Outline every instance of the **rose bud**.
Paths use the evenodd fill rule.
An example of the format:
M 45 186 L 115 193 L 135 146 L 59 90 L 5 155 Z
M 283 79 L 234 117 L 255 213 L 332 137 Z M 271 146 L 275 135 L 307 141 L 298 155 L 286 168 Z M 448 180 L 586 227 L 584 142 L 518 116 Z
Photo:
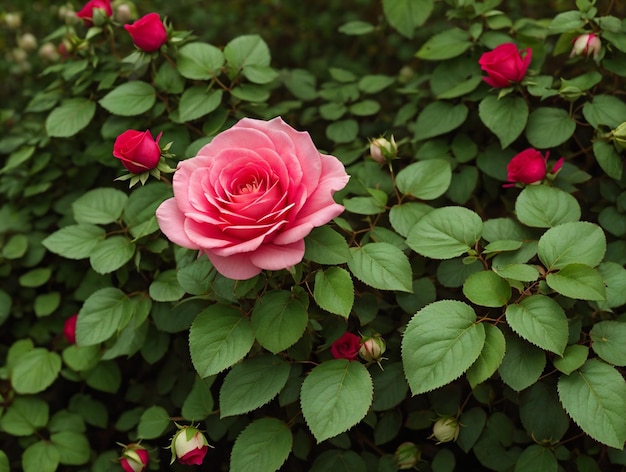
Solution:
M 528 184 L 533 184 L 539 182 L 545 178 L 547 173 L 547 162 L 549 154 L 547 151 L 545 157 L 538 151 L 532 148 L 529 148 L 514 156 L 507 165 L 507 180 L 511 183 L 504 186 L 513 186 L 517 183 Z M 554 174 L 560 167 L 563 161 L 559 161 L 552 170 Z
M 394 454 L 395 461 L 399 470 L 405 470 L 414 468 L 417 463 L 420 459 L 421 453 L 418 447 L 414 443 L 410 442 L 404 442 L 398 446 Z
M 121 467 L 127 472 L 143 472 L 146 468 L 149 462 L 149 454 L 147 450 L 138 444 L 135 443 L 125 446 L 125 447 L 119 460 Z
M 113 155 L 122 161 L 122 165 L 132 173 L 139 174 L 150 170 L 154 168 L 158 165 L 160 159 L 161 153 L 158 143 L 162 133 L 159 134 L 155 140 L 149 130 L 144 131 L 128 130 L 116 137 L 113 150 Z
M 36 49 L 37 45 L 37 41 L 34 35 L 30 33 L 26 33 L 17 39 L 17 43 L 19 47 L 26 51 L 32 51 Z
M 526 48 L 523 58 L 515 43 L 506 43 L 498 46 L 490 52 L 483 53 L 478 62 L 482 70 L 486 72 L 488 76 L 482 79 L 493 88 L 503 88 L 508 87 L 513 83 L 517 83 L 521 82 L 525 75 L 530 64 L 532 56 L 532 49 Z
M 345 332 L 342 336 L 332 343 L 330 350 L 331 355 L 336 359 L 346 359 L 351 361 L 356 360 L 358 354 L 361 346 L 361 339 L 360 337 L 349 332 Z
M 382 354 L 386 351 L 386 344 L 384 340 L 378 335 L 371 337 L 366 337 L 361 340 L 361 346 L 359 352 L 359 356 L 366 361 L 370 362 L 371 361 L 379 362 L 382 358 Z
M 124 3 L 116 7 L 115 12 L 115 19 L 121 23 L 127 23 L 133 18 L 133 14 L 131 8 L 128 4 Z
M 397 154 L 398 147 L 395 141 L 393 135 L 390 141 L 384 138 L 378 138 L 370 141 L 370 155 L 373 160 L 381 164 L 387 161 L 390 161 L 396 158 Z
M 582 56 L 588 57 L 592 56 L 595 60 L 599 56 L 601 49 L 601 41 L 598 35 L 591 33 L 583 34 L 575 38 L 572 42 L 573 47 L 569 57 Z
M 153 52 L 159 49 L 167 40 L 167 31 L 158 13 L 149 13 L 133 23 L 124 25 L 124 27 L 130 34 L 135 45 L 139 48 L 146 52 Z
M 4 22 L 8 29 L 13 30 L 18 28 L 22 25 L 21 14 L 19 13 L 6 13 L 4 17 Z
M 47 43 L 42 44 L 38 52 L 39 56 L 43 59 L 47 61 L 53 62 L 57 61 L 60 57 L 60 55 L 56 48 L 54 44 L 50 42 L 45 42 Z
M 76 13 L 77 17 L 82 19 L 84 23 L 88 28 L 94 25 L 94 20 L 98 17 L 106 16 L 107 17 L 111 17 L 113 12 L 110 4 L 110 0 L 89 0 L 80 11 Z M 97 13 L 99 9 L 100 13 Z
M 457 440 L 460 430 L 460 426 L 458 422 L 455 418 L 451 417 L 442 417 L 438 420 L 437 420 L 433 426 L 433 434 L 431 438 L 433 437 L 437 439 L 439 443 L 443 443 Z
M 63 329 L 63 333 L 68 343 L 75 344 L 76 340 L 76 326 L 77 322 L 78 314 L 74 314 L 65 321 Z
M 171 443 L 172 455 L 172 463 L 176 456 L 180 463 L 186 465 L 201 465 L 209 447 L 206 437 L 197 429 L 193 427 L 182 427 L 174 436 Z

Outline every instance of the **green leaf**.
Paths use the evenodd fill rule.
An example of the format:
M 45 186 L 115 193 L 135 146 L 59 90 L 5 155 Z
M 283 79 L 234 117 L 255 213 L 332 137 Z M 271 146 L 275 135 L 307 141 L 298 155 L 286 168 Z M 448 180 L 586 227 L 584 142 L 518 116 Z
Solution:
M 61 369 L 61 356 L 55 352 L 51 352 L 44 348 L 35 348 L 24 354 L 18 359 L 13 368 L 11 374 L 11 380 L 13 389 L 18 393 L 23 394 L 32 394 L 41 392 L 48 388 L 56 379 Z
M 549 273 L 546 278 L 547 285 L 557 292 L 571 298 L 585 300 L 605 300 L 606 294 L 606 289 L 601 276 L 598 271 L 584 264 L 569 264 L 557 272 Z
M 243 414 L 247 413 L 260 407 L 272 400 L 284 387 L 289 376 L 290 365 L 277 356 L 264 355 L 258 357 L 247 359 L 233 367 L 224 380 L 220 392 L 219 401 L 221 418 Z
M 559 380 L 558 385 L 559 397 L 566 411 L 585 433 L 597 441 L 617 449 L 622 449 L 626 440 L 626 423 L 623 416 L 626 409 L 626 382 L 621 373 L 614 368 L 597 359 L 589 359 L 580 369 L 568 376 L 563 375 Z
M 546 364 L 546 360 L 544 351 L 532 345 L 527 343 L 515 335 L 506 337 L 506 353 L 498 371 L 503 382 L 516 391 L 521 391 L 533 384 L 537 382 Z
M 160 437 L 171 423 L 171 418 L 167 411 L 162 406 L 152 406 L 145 410 L 141 416 L 137 429 L 137 434 L 140 439 L 152 439 Z
M 218 373 L 233 365 L 244 357 L 250 350 L 254 342 L 254 337 L 249 319 L 243 316 L 240 311 L 231 306 L 217 303 L 209 307 L 198 314 L 191 327 L 189 335 L 189 346 L 193 365 L 200 376 L 204 378 Z
M 204 116 L 213 111 L 221 104 L 223 94 L 221 90 L 206 90 L 206 87 L 199 86 L 195 86 L 187 89 L 180 98 L 178 114 L 178 122 L 184 122 L 193 121 Z
M 555 147 L 567 141 L 573 134 L 576 128 L 576 123 L 568 114 L 566 110 L 559 108 L 541 107 L 534 110 L 529 116 L 526 131 L 526 136 L 530 144 L 535 148 L 544 149 Z
M 208 293 L 215 275 L 215 271 L 211 262 L 205 259 L 198 259 L 181 269 L 176 271 L 177 281 L 183 291 L 193 295 L 199 295 Z M 172 286 L 170 290 L 174 290 Z
M 476 89 L 482 81 L 482 73 L 477 61 L 463 56 L 451 60 L 443 61 L 436 66 L 430 79 L 430 86 L 433 93 L 438 99 L 448 99 L 455 98 L 467 95 Z
M 396 180 L 396 184 L 398 188 L 403 194 L 410 195 L 422 200 L 432 200 L 437 198 L 444 194 L 450 185 L 452 177 L 452 172 L 450 164 L 447 160 L 441 159 L 428 159 L 410 165 L 401 170 L 397 175 Z
M 487 416 L 484 410 L 480 407 L 475 407 L 463 412 L 459 419 L 459 423 L 463 426 L 460 431 L 457 443 L 462 450 L 467 453 L 471 450 L 481 434 L 486 424 Z
M 350 113 L 356 116 L 370 116 L 375 114 L 379 112 L 381 107 L 380 103 L 374 100 L 369 99 L 363 100 L 350 105 L 349 109 Z
M 63 360 L 68 367 L 76 371 L 83 371 L 91 369 L 97 364 L 101 356 L 100 350 L 98 346 L 85 346 L 79 347 L 73 344 L 63 350 L 62 355 Z
M 523 98 L 509 95 L 499 98 L 494 95 L 488 95 L 479 103 L 479 116 L 484 125 L 497 136 L 503 149 L 515 141 L 523 132 L 527 122 L 529 113 L 527 104 Z
M 88 463 L 90 458 L 90 445 L 84 434 L 72 431 L 62 431 L 50 435 L 50 441 L 56 448 L 59 454 L 59 463 L 66 465 L 83 465 Z
M 516 263 L 512 263 L 498 268 L 494 263 L 492 270 L 501 277 L 508 279 L 525 282 L 531 282 L 537 280 L 540 274 L 536 267 L 532 265 Z
M 89 124 L 95 115 L 96 107 L 95 102 L 85 98 L 71 98 L 63 101 L 61 105 L 53 110 L 48 117 L 45 124 L 47 134 L 52 137 L 70 137 L 75 135 Z
M 558 442 L 568 430 L 570 424 L 570 420 L 560 404 L 554 382 L 539 381 L 521 393 L 519 397 L 520 405 L 520 419 L 524 427 L 530 436 L 537 442 L 549 441 L 552 445 Z
M 557 472 L 559 468 L 558 466 L 558 462 L 553 452 L 547 447 L 543 447 L 537 444 L 534 444 L 527 447 L 518 457 L 515 466 L 515 472 L 534 472 L 538 471 L 547 472 Z
M 196 376 L 192 389 L 182 405 L 181 413 L 184 418 L 190 421 L 199 421 L 205 419 L 212 413 L 214 406 L 214 400 L 210 388 L 214 378 L 203 379 L 198 376 Z
M 326 137 L 336 143 L 348 143 L 354 141 L 357 136 L 359 128 L 358 122 L 353 119 L 347 119 L 334 122 L 328 125 L 326 129 Z
M 118 391 L 122 380 L 121 370 L 115 362 L 111 361 L 101 361 L 92 369 L 86 373 L 86 384 L 93 389 L 113 394 Z
M 13 436 L 30 436 L 48 424 L 49 416 L 49 408 L 46 402 L 36 397 L 29 397 L 17 396 L 9 406 L 4 414 L 0 419 L 0 428 L 6 433 Z
M 604 233 L 600 227 L 592 223 L 586 222 L 568 222 L 551 228 L 543 234 L 538 243 L 538 255 L 543 264 L 550 270 L 561 269 L 572 263 L 583 264 L 593 267 L 597 266 L 602 260 L 606 251 L 606 239 Z
M 372 75 L 365 75 L 360 78 L 358 84 L 359 89 L 364 93 L 369 94 L 374 94 L 379 92 L 383 90 L 395 82 L 396 78 L 391 76 L 379 74 Z
M 470 306 L 462 302 L 451 300 L 441 300 L 428 305 L 416 313 L 409 322 L 402 338 L 402 355 L 404 370 L 413 395 L 430 391 L 443 386 L 459 377 L 474 363 L 482 352 L 486 337 L 483 324 L 476 322 L 476 314 Z
M 587 360 L 589 352 L 589 348 L 583 345 L 575 344 L 566 347 L 562 356 L 553 358 L 553 365 L 561 372 L 567 375 L 571 374 L 575 370 L 581 367 Z
M 309 472 L 325 472 L 329 471 L 336 472 L 364 472 L 367 470 L 365 461 L 360 455 L 353 451 L 349 450 L 330 449 L 321 453 L 314 461 Z
M 581 216 L 581 208 L 576 199 L 572 195 L 557 188 L 543 185 L 534 185 L 525 187 L 517 198 L 515 205 L 515 211 L 520 222 L 528 226 L 543 228 L 550 228 L 563 223 L 575 222 L 579 220 Z
M 18 280 L 20 285 L 24 287 L 29 287 L 33 288 L 42 286 L 44 284 L 49 280 L 52 273 L 51 269 L 47 267 L 43 267 L 39 268 L 33 269 L 20 276 Z
M 375 369 L 371 372 L 373 381 L 374 390 L 374 394 L 372 406 L 372 411 L 383 411 L 388 410 L 400 404 L 406 397 L 408 390 L 408 385 L 406 382 L 402 368 L 401 362 L 394 362 L 392 363 L 385 363 L 385 370 Z
M 291 452 L 293 441 L 292 433 L 286 423 L 274 418 L 266 417 L 255 420 L 244 429 L 236 439 L 231 452 L 230 472 L 247 472 L 252 470 L 260 472 L 274 472 L 279 470 Z
M 61 300 L 61 294 L 58 292 L 50 292 L 52 293 L 38 295 L 35 299 L 33 307 L 37 317 L 42 317 L 47 316 L 51 314 L 59 307 Z
M 42 243 L 47 249 L 54 253 L 62 256 L 68 259 L 81 259 L 89 257 L 93 249 L 105 236 L 105 230 L 97 226 L 84 224 L 72 225 L 64 227 L 53 233 L 43 240 Z
M 605 361 L 617 366 L 626 366 L 626 343 L 623 342 L 626 337 L 626 322 L 608 320 L 595 323 L 589 334 L 592 342 L 591 347 L 596 354 Z
M 448 102 L 439 101 L 435 101 L 425 106 L 420 113 L 415 124 L 415 139 L 421 141 L 453 131 L 462 125 L 466 120 L 468 113 L 468 107 L 464 104 L 460 103 L 456 105 Z
M 268 65 L 247 64 L 243 71 L 243 75 L 251 82 L 255 84 L 267 84 L 275 80 L 279 75 L 277 71 Z
M 331 438 L 351 428 L 364 418 L 371 404 L 373 396 L 373 389 L 372 380 L 365 366 L 358 362 L 352 362 L 345 359 L 335 359 L 322 363 L 314 368 L 304 380 L 301 390 L 301 406 L 303 415 L 306 422 L 318 443 L 326 439 Z
M 485 342 L 479 356 L 466 372 L 466 376 L 473 390 L 479 384 L 490 378 L 496 372 L 504 357 L 505 353 L 505 338 L 500 329 L 493 325 L 487 323 L 483 323 L 485 334 Z
M 406 203 L 394 205 L 389 212 L 389 217 L 392 228 L 399 234 L 406 237 L 413 226 L 421 217 L 433 210 L 433 207 L 423 203 L 415 202 Z
M 2 248 L 1 254 L 3 258 L 8 259 L 18 259 L 22 257 L 26 252 L 28 248 L 28 238 L 24 235 L 20 234 L 16 234 L 11 236 L 4 244 Z
M 469 300 L 478 305 L 490 307 L 500 307 L 506 305 L 511 296 L 511 287 L 508 282 L 492 271 L 486 271 L 473 273 L 466 279 L 463 285 L 463 293 Z
M 114 235 L 98 243 L 93 249 L 89 258 L 91 266 L 96 273 L 103 274 L 108 274 L 124 266 L 135 255 L 135 244 L 130 241 L 127 237 L 119 235 Z
M 356 20 L 345 23 L 338 28 L 338 31 L 344 34 L 349 35 L 362 35 L 370 33 L 374 31 L 375 27 L 370 23 Z
M 367 244 L 356 248 L 351 248 L 352 259 L 348 261 L 348 266 L 351 272 L 360 280 L 374 288 L 382 290 L 395 290 L 411 292 L 412 288 L 412 271 L 407 257 L 400 249 L 388 243 L 380 242 Z
M 470 34 L 466 31 L 455 27 L 436 34 L 426 41 L 416 53 L 417 57 L 424 60 L 441 60 L 450 59 L 459 56 L 469 49 L 472 45 Z
M 593 144 L 593 152 L 597 162 L 605 173 L 610 177 L 616 180 L 621 180 L 623 173 L 623 165 L 622 158 L 616 150 L 614 145 L 605 141 L 595 141 Z
M 147 112 L 156 103 L 156 92 L 153 87 L 149 83 L 137 80 L 134 80 L 120 85 L 108 93 L 98 102 L 101 106 L 114 115 L 125 116 L 136 116 Z
M 603 126 L 613 129 L 620 125 L 624 120 L 624 116 L 626 116 L 626 103 L 614 96 L 599 94 L 594 96 L 592 102 L 586 102 L 583 107 L 583 115 L 589 124 L 597 129 Z
M 74 213 L 74 218 L 78 223 L 85 224 L 105 225 L 116 222 L 121 216 L 128 197 L 124 192 L 111 188 L 98 188 L 88 191 L 72 203 L 72 210 Z
M 389 24 L 404 36 L 410 39 L 414 36 L 415 29 L 424 24 L 431 14 L 434 6 L 434 0 L 383 0 L 383 12 Z
M 198 42 L 187 44 L 179 49 L 176 62 L 178 72 L 185 78 L 195 80 L 208 80 L 219 74 L 225 60 L 224 55 L 220 49 L 212 45 Z
M 307 309 L 302 300 L 291 292 L 284 290 L 266 292 L 256 303 L 251 316 L 251 324 L 257 341 L 265 348 L 273 353 L 278 353 L 292 346 L 301 338 L 306 328 L 309 319 Z
M 548 27 L 549 32 L 550 34 L 570 32 L 582 27 L 587 22 L 582 17 L 580 11 L 572 10 L 573 11 L 568 11 L 555 15 Z
M 348 318 L 354 303 L 354 287 L 351 276 L 345 269 L 338 267 L 331 267 L 325 270 L 318 270 L 315 275 L 314 298 L 317 304 L 322 308 L 332 313 Z
M 95 345 L 108 339 L 118 331 L 122 329 L 131 317 L 133 310 L 133 304 L 126 294 L 117 288 L 110 287 L 106 287 L 96 291 L 86 299 L 79 313 L 76 330 L 76 341 L 79 346 L 84 346 Z
M 23 472 L 54 472 L 57 470 L 60 460 L 60 455 L 58 449 L 51 442 L 44 440 L 40 440 L 40 441 L 33 443 L 26 448 L 22 456 L 22 468 Z
M 507 306 L 506 311 L 506 320 L 510 327 L 522 338 L 546 350 L 562 356 L 568 340 L 568 322 L 563 309 L 555 300 L 543 295 L 533 295 L 523 299 L 520 303 Z
M 347 262 L 351 257 L 350 249 L 344 237 L 327 225 L 315 228 L 311 232 L 305 239 L 305 250 L 304 259 L 323 264 L 341 264 Z
M 179 271 L 172 269 L 160 273 L 156 276 L 150 285 L 149 290 L 150 297 L 154 300 L 159 302 L 176 301 L 181 299 L 185 295 L 185 290 L 179 285 L 178 276 Z
M 123 219 L 127 226 L 132 236 L 137 239 L 158 231 L 159 227 L 155 215 L 156 210 L 160 204 L 168 198 L 172 197 L 172 188 L 164 183 L 158 182 L 143 186 L 134 190 L 130 195 L 125 206 L 123 214 Z
M 410 230 L 407 236 L 407 245 L 416 252 L 424 256 L 436 259 L 451 259 L 466 253 L 473 248 L 481 236 L 483 225 L 481 218 L 474 212 L 464 207 L 442 207 L 431 211 L 421 218 L 417 222 Z
M 265 66 L 269 66 L 271 58 L 269 48 L 263 39 L 257 35 L 243 35 L 235 38 L 228 43 L 224 49 L 224 55 L 229 67 L 236 72 L 250 65 Z

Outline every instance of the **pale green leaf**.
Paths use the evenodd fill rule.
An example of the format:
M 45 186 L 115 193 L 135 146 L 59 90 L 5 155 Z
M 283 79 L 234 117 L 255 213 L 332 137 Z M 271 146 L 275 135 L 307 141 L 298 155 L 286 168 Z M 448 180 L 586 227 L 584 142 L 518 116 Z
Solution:
M 626 338 L 626 322 L 609 320 L 595 323 L 589 334 L 591 338 L 593 351 L 601 358 L 607 362 L 617 366 L 626 366 L 626 344 L 624 341 Z
M 263 347 L 273 353 L 278 353 L 292 346 L 302 337 L 309 319 L 306 307 L 292 292 L 282 290 L 280 291 L 270 291 L 264 294 L 256 303 L 251 316 L 251 325 L 257 340 Z
M 469 300 L 478 305 L 490 307 L 500 307 L 505 305 L 509 301 L 512 292 L 509 283 L 493 271 L 480 271 L 468 276 L 463 285 L 463 293 Z
M 549 287 L 561 294 L 571 298 L 585 300 L 605 300 L 606 290 L 604 283 L 601 276 L 598 271 L 584 264 L 569 264 L 557 272 L 547 274 L 546 281 Z
M 354 285 L 350 274 L 344 269 L 340 267 L 331 267 L 325 270 L 318 270 L 315 275 L 314 298 L 317 304 L 322 308 L 330 312 L 347 318 L 351 312 L 354 301 Z
M 89 257 L 93 249 L 105 236 L 105 230 L 97 226 L 84 224 L 66 226 L 51 234 L 41 242 L 45 247 L 52 252 L 68 259 L 81 259 Z
M 58 107 L 52 110 L 45 123 L 47 134 L 52 137 L 70 137 L 75 135 L 89 124 L 95 115 L 96 109 L 96 103 L 86 98 L 72 98 L 66 100 Z
M 538 245 L 538 257 L 549 270 L 560 269 L 572 263 L 583 264 L 594 267 L 601 262 L 606 251 L 606 239 L 604 233 L 600 227 L 592 223 L 586 222 L 571 222 L 561 224 L 547 230 L 540 239 Z
M 395 290 L 411 292 L 412 288 L 412 271 L 407 257 L 400 249 L 388 243 L 381 242 L 377 243 L 370 243 L 360 247 L 352 248 L 352 259 L 348 261 L 348 266 L 351 272 L 360 280 L 374 288 L 384 290 Z
M 274 472 L 279 470 L 291 452 L 293 440 L 292 434 L 286 423 L 274 418 L 266 417 L 255 420 L 244 429 L 236 439 L 231 452 L 230 472 L 246 472 L 254 470 L 256 472 Z
M 398 190 L 404 194 L 413 196 L 421 200 L 432 200 L 439 197 L 444 194 L 450 185 L 452 177 L 452 172 L 450 164 L 447 160 L 441 159 L 428 159 L 410 165 L 401 170 L 396 177 L 396 183 Z
M 471 387 L 474 388 L 479 384 L 490 378 L 496 372 L 504 357 L 505 353 L 505 338 L 500 329 L 493 325 L 484 322 L 485 338 L 484 345 L 479 356 L 466 372 L 466 375 Z
M 522 97 L 509 95 L 499 98 L 494 95 L 488 95 L 479 103 L 479 116 L 484 125 L 497 136 L 503 149 L 507 147 L 521 135 L 526 125 L 529 113 L 527 103 Z
M 149 83 L 137 80 L 134 80 L 120 85 L 105 95 L 98 103 L 109 112 L 115 115 L 124 116 L 134 116 L 142 114 L 150 110 L 156 101 L 156 92 L 153 87 Z
M 581 218 L 581 208 L 577 201 L 572 195 L 561 190 L 555 187 L 540 185 L 534 185 L 525 187 L 517 198 L 515 205 L 515 211 L 519 221 L 528 226 L 543 228 L 550 228 L 563 223 L 576 222 Z
M 137 429 L 137 434 L 139 438 L 146 439 L 151 439 L 160 437 L 171 423 L 171 418 L 167 411 L 162 406 L 151 406 L 142 413 Z

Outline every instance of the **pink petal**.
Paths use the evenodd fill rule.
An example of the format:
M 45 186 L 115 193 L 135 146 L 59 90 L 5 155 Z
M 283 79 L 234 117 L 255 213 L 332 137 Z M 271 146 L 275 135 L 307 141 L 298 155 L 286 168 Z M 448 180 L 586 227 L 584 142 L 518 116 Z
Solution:
M 184 215 L 179 209 L 174 198 L 167 199 L 157 208 L 156 213 L 157 221 L 161 230 L 171 242 L 190 249 L 199 249 L 199 246 L 192 242 L 184 231 L 185 219 Z
M 250 260 L 250 254 L 237 254 L 226 257 L 219 256 L 209 251 L 205 251 L 207 256 L 214 266 L 217 271 L 225 277 L 235 280 L 244 280 L 249 279 L 259 274 L 262 269 L 254 265 Z
M 256 266 L 266 270 L 278 270 L 290 267 L 300 262 L 304 256 L 305 246 L 304 241 L 301 240 L 291 244 L 283 245 L 265 244 L 249 256 L 252 263 Z

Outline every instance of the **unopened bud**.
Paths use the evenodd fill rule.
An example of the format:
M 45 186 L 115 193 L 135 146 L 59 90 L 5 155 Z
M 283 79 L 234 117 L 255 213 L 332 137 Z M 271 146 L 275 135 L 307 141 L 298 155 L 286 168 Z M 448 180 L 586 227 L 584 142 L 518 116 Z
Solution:
M 584 56 L 588 57 L 593 56 L 594 60 L 598 57 L 601 51 L 601 40 L 598 35 L 591 33 L 583 34 L 575 38 L 573 42 L 573 47 L 569 57 Z
M 125 446 L 121 456 L 119 459 L 120 464 L 125 472 L 143 472 L 146 468 L 149 462 L 149 452 L 139 444 L 134 443 Z
M 398 446 L 394 454 L 395 461 L 399 470 L 403 470 L 412 469 L 417 463 L 420 459 L 421 453 L 418 447 L 414 443 L 410 442 L 404 442 Z
M 172 459 L 170 465 L 177 458 L 180 463 L 186 465 L 201 465 L 207 453 L 209 446 L 206 438 L 203 433 L 196 428 L 191 426 L 180 426 L 177 432 L 172 438 L 170 447 L 172 451 Z
M 614 131 L 613 129 L 612 135 L 615 146 L 621 151 L 626 149 L 626 122 L 622 122 Z
M 431 436 L 437 439 L 438 443 L 443 443 L 457 440 L 460 430 L 460 426 L 456 418 L 450 417 L 442 417 L 438 420 L 437 420 L 433 426 L 433 435 Z
M 384 340 L 378 335 L 375 336 L 363 338 L 361 342 L 361 346 L 359 352 L 360 357 L 366 361 L 374 361 L 378 362 L 381 360 L 382 356 L 386 349 L 386 345 Z
M 20 48 L 14 48 L 12 51 L 12 56 L 15 63 L 22 63 L 27 61 L 27 56 L 28 58 L 26 51 Z
M 115 10 L 115 18 L 118 22 L 123 23 L 129 23 L 133 18 L 133 14 L 129 5 L 127 4 L 120 4 Z
M 13 30 L 19 28 L 21 25 L 21 15 L 18 13 L 7 13 L 4 17 L 4 23 L 7 27 L 8 29 Z
M 32 51 L 36 49 L 37 45 L 37 41 L 34 35 L 30 33 L 26 33 L 18 38 L 17 42 L 19 47 L 26 51 Z
M 390 161 L 396 158 L 397 154 L 398 147 L 395 141 L 393 135 L 390 141 L 386 139 L 381 137 L 370 141 L 370 155 L 373 160 L 381 164 L 387 161 Z
M 60 56 L 54 44 L 50 42 L 47 42 L 42 45 L 39 50 L 38 53 L 41 58 L 47 61 L 54 62 L 58 60 Z

